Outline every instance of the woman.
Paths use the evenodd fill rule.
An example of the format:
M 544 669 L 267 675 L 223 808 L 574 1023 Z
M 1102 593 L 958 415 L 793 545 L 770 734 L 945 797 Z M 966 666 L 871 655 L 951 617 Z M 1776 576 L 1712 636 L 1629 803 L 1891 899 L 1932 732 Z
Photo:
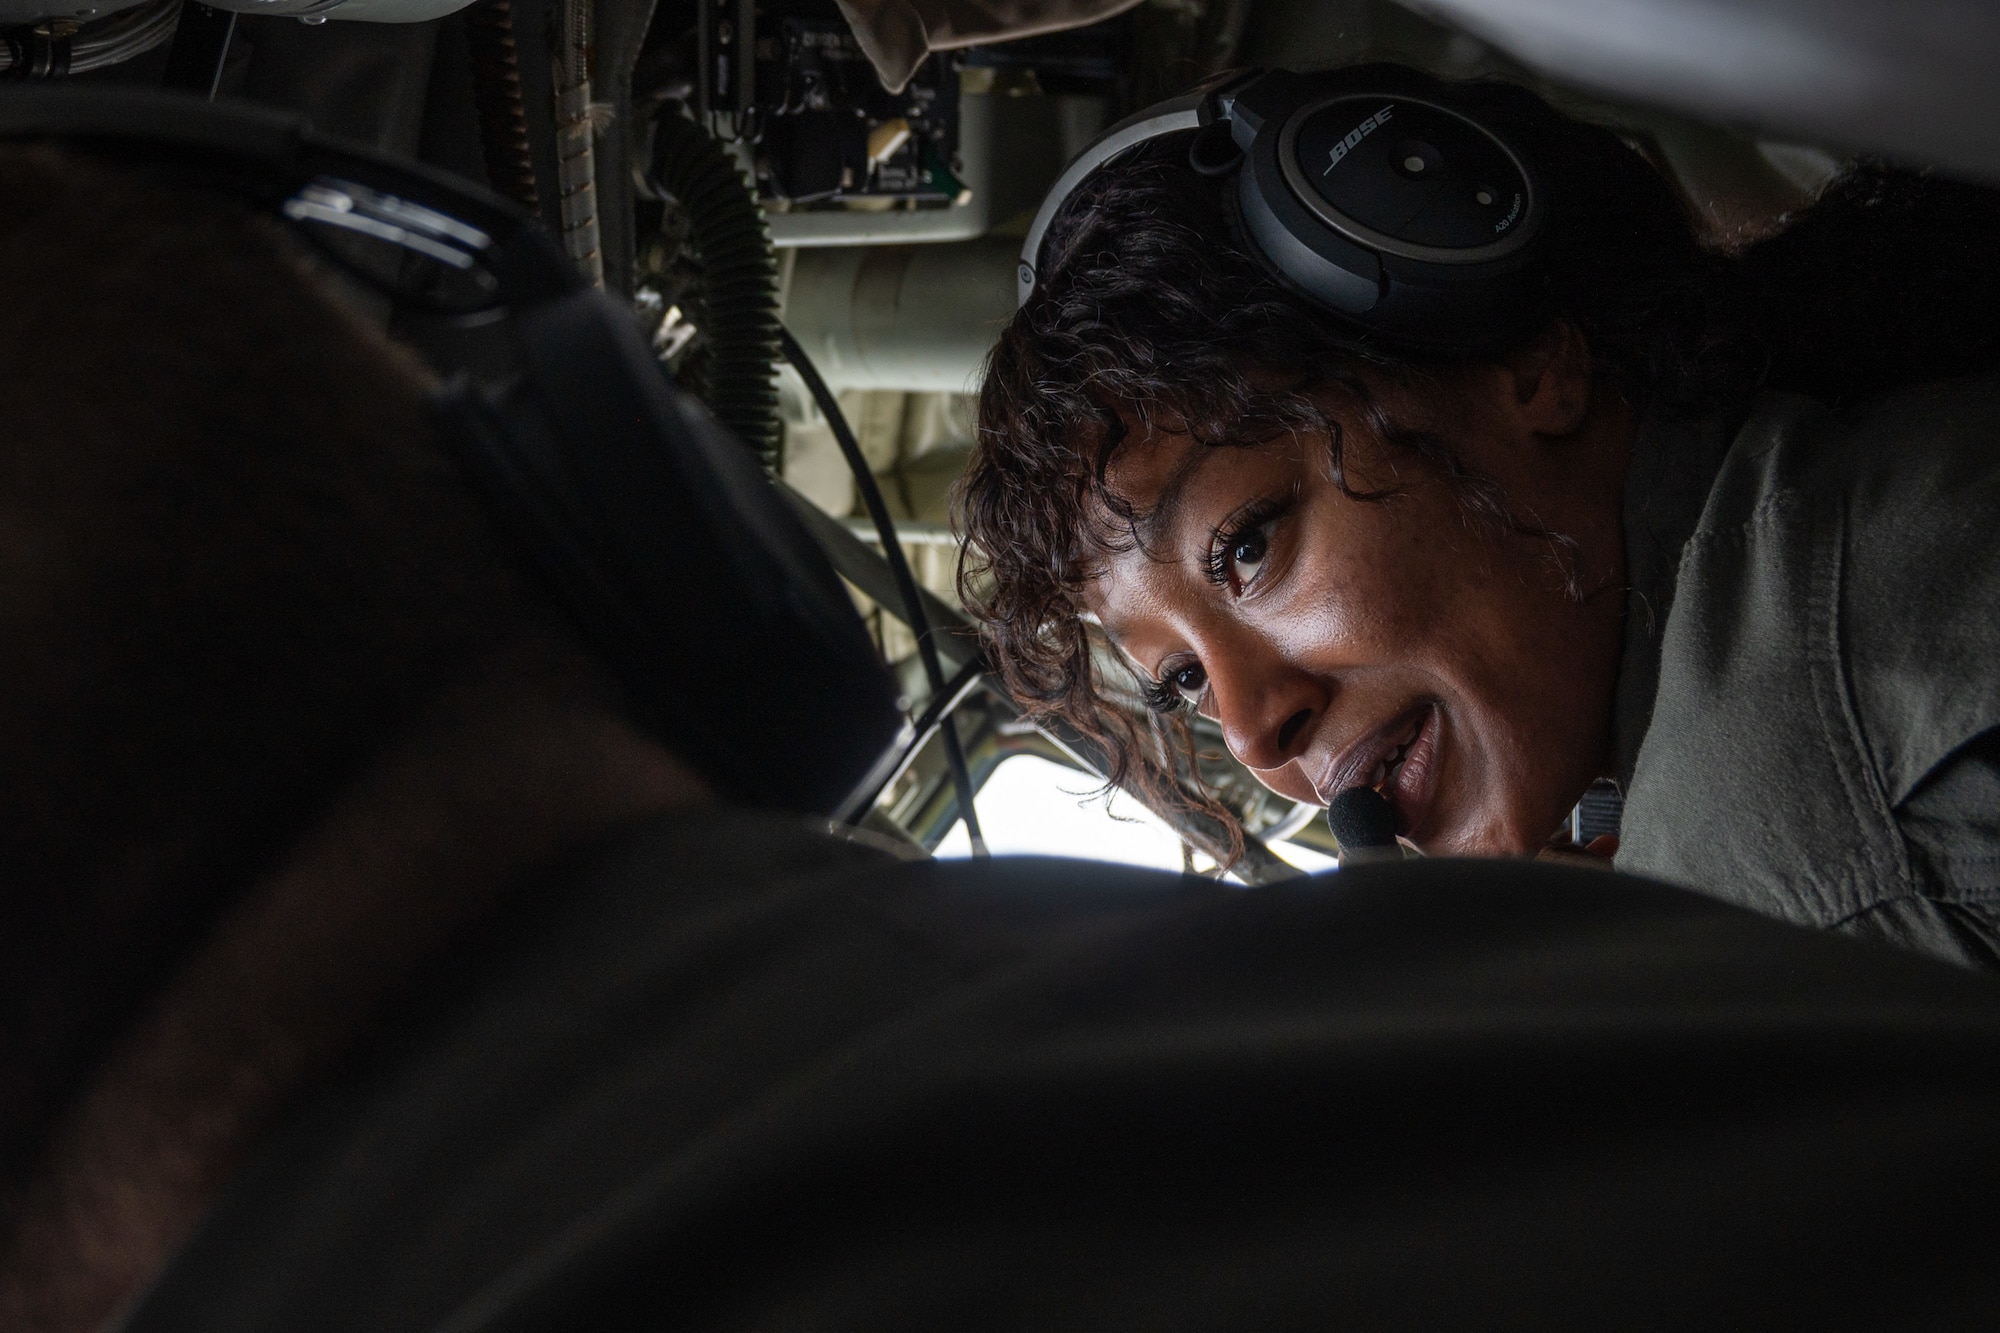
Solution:
M 1680 881 L 1801 922 L 1881 934 L 1961 960 L 2000 960 L 2000 382 L 1975 378 L 1997 359 L 2000 209 L 1982 190 L 1877 170 L 1848 177 L 1782 235 L 1734 256 L 1702 247 L 1673 189 L 1621 141 L 1506 85 L 1442 85 L 1405 72 L 1407 85 L 1503 128 L 1533 161 L 1548 192 L 1549 311 L 1512 344 L 1475 360 L 1417 356 L 1380 343 L 1289 292 L 1243 251 L 1216 181 L 1189 168 L 1187 136 L 1151 140 L 1095 172 L 1053 219 L 1033 293 L 999 340 L 981 398 L 979 444 L 960 501 L 975 570 L 966 587 L 999 668 L 1020 699 L 1104 738 L 1138 779 L 1160 785 L 1188 710 L 1214 718 L 1236 757 L 1275 792 L 1318 805 L 1356 783 L 1383 791 L 1406 838 L 1437 854 L 1535 854 L 1594 779 L 1614 777 L 1628 793 L 1619 867 Z M 1101 634 L 1161 720 L 1150 738 L 1105 700 L 1131 683 L 1098 679 L 1090 644 Z

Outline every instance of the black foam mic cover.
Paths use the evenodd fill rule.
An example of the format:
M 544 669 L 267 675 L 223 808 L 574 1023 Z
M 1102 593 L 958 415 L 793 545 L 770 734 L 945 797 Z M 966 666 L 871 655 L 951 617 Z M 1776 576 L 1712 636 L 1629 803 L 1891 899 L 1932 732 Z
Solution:
M 1330 831 L 1340 847 L 1340 857 L 1343 867 L 1360 861 L 1402 859 L 1402 852 L 1395 835 L 1395 817 L 1393 807 L 1377 790 L 1364 786 L 1356 786 L 1339 793 L 1329 805 L 1326 815 Z

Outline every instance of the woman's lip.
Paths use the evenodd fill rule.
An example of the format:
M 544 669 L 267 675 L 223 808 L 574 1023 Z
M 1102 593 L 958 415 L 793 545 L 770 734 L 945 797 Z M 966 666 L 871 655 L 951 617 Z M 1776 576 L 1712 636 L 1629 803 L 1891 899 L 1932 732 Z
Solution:
M 1410 743 L 1401 764 L 1382 790 L 1395 811 L 1397 834 L 1419 841 L 1439 786 L 1441 747 L 1442 710 L 1434 704 L 1429 706 L 1416 737 Z
M 1435 704 L 1424 703 L 1392 717 L 1336 754 L 1315 788 L 1319 803 L 1325 806 L 1341 792 L 1356 785 L 1373 785 L 1371 779 L 1377 765 L 1382 763 L 1416 731 L 1419 740 L 1428 716 L 1435 713 Z

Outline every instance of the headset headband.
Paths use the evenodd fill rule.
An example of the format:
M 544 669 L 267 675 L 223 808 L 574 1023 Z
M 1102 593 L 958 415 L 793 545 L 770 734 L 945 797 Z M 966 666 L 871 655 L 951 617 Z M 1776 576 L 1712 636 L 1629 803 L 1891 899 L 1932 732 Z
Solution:
M 1027 234 L 1017 272 L 1017 304 L 1026 304 L 1033 289 L 1041 261 L 1042 240 L 1053 218 L 1077 187 L 1101 165 L 1132 147 L 1157 137 L 1201 127 L 1203 106 L 1211 100 L 1208 92 L 1197 92 L 1164 102 L 1120 121 L 1091 142 L 1065 170 L 1045 198 Z

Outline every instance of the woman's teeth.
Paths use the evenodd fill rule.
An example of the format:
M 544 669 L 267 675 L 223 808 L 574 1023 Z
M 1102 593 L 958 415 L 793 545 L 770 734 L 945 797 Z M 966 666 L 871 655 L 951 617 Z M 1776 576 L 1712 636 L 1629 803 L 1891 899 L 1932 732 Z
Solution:
M 1366 785 L 1379 789 L 1390 781 L 1399 769 L 1422 729 L 1421 721 L 1413 733 L 1377 764 Z

